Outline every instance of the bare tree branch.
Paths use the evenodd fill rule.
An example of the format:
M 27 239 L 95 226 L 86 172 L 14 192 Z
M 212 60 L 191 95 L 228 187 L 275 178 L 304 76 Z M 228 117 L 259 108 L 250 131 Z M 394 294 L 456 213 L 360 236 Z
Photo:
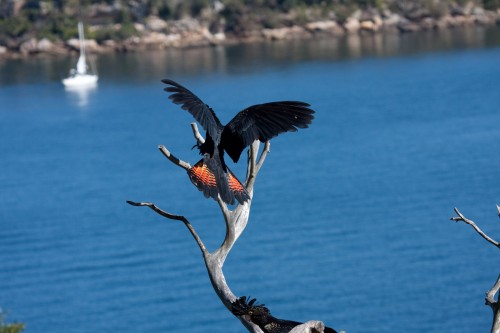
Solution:
M 500 275 L 499 275 L 496 282 L 493 286 L 486 294 L 486 304 L 490 306 L 495 306 L 497 302 L 494 298 L 500 288 Z
M 500 306 L 499 302 L 495 300 L 495 295 L 499 292 L 500 286 L 500 274 L 496 282 L 493 286 L 486 294 L 486 304 L 489 305 L 493 312 L 493 319 L 491 333 L 500 333 Z
M 185 224 L 200 248 L 202 252 L 212 286 L 224 305 L 231 311 L 231 305 L 236 298 L 228 286 L 223 273 L 222 268 L 224 262 L 221 258 L 218 249 L 211 254 L 207 249 L 193 227 L 185 216 L 172 214 L 165 211 L 156 206 L 155 204 L 147 202 L 139 202 L 127 201 L 130 205 L 137 206 L 143 206 L 148 207 L 160 215 L 169 219 L 181 221 Z M 252 333 L 263 333 L 259 327 L 247 319 L 242 317 L 237 317 L 247 329 Z
M 195 137 L 195 138 L 199 144 L 202 144 L 206 141 L 200 133 L 197 125 L 194 121 L 191 125 L 192 130 Z
M 500 333 L 500 306 L 498 300 L 495 300 L 495 295 L 497 295 L 499 291 L 500 287 L 500 275 L 499 275 L 494 285 L 486 294 L 485 302 L 493 311 L 493 320 L 492 327 L 490 333 Z M 500 244 L 496 241 L 483 232 L 472 220 L 468 219 L 455 207 L 454 210 L 458 216 L 457 217 L 453 217 L 450 219 L 456 222 L 461 221 L 472 226 L 477 233 L 490 243 L 494 245 L 498 248 L 500 248 Z M 500 206 L 496 205 L 497 209 L 500 217 Z
M 492 327 L 491 331 L 489 332 L 494 333 L 500 333 L 500 311 L 497 311 L 494 316 Z
M 157 213 L 169 219 L 181 221 L 186 225 L 192 235 L 199 246 L 204 256 L 208 255 L 209 253 L 204 244 L 196 232 L 194 228 L 190 223 L 184 216 L 171 214 L 161 209 L 152 203 L 146 202 L 139 202 L 127 201 L 130 205 L 137 206 L 144 206 L 150 208 Z
M 185 169 L 187 172 L 191 167 L 189 163 L 179 159 L 171 154 L 171 152 L 166 148 L 162 145 L 159 145 L 158 148 L 162 153 L 164 156 L 168 158 L 171 162 L 180 167 Z
M 253 193 L 253 186 L 257 175 L 264 163 L 267 156 L 270 151 L 270 141 L 266 141 L 263 149 L 259 157 L 258 156 L 259 149 L 260 145 L 260 141 L 256 141 L 248 148 L 248 159 L 247 176 L 245 182 L 245 186 L 247 190 L 252 197 Z
M 483 232 L 472 220 L 468 219 L 456 208 L 453 209 L 457 213 L 458 217 L 453 217 L 450 219 L 456 222 L 461 221 L 462 221 L 467 224 L 471 225 L 476 231 L 479 235 L 480 235 L 486 240 L 497 247 L 500 248 L 500 243 L 494 240 Z
M 293 328 L 289 333 L 304 333 L 319 332 L 323 332 L 325 328 L 324 322 L 312 320 L 300 325 L 299 325 Z
M 267 156 L 270 151 L 270 141 L 266 141 L 262 152 L 257 163 L 256 167 L 256 171 L 259 172 Z

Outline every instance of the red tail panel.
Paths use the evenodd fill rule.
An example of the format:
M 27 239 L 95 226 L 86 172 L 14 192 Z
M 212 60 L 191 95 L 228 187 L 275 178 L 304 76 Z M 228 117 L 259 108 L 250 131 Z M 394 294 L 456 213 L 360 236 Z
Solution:
M 198 189 L 204 193 L 205 197 L 211 197 L 216 199 L 218 194 L 217 187 L 216 179 L 214 174 L 207 166 L 202 159 L 193 166 L 188 172 L 190 178 L 193 183 Z
M 231 171 L 228 170 L 228 183 L 230 191 L 233 193 L 238 202 L 242 203 L 249 199 L 249 196 L 245 188 L 240 182 L 234 175 Z
M 189 177 L 195 186 L 201 191 L 202 191 L 205 197 L 211 197 L 216 200 L 219 194 L 224 202 L 230 204 L 234 204 L 234 198 L 241 204 L 248 200 L 249 196 L 245 188 L 232 172 L 227 168 L 227 173 L 217 169 L 213 172 L 209 165 L 216 168 L 218 167 L 209 159 L 202 159 L 193 166 L 188 172 Z M 217 179 L 216 172 L 222 172 Z

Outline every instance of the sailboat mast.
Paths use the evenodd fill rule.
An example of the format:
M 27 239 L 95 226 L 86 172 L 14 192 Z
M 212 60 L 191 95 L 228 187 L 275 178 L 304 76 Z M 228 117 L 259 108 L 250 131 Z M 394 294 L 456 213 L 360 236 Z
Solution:
M 78 22 L 78 26 L 80 50 L 80 56 L 77 63 L 77 72 L 80 74 L 86 74 L 87 72 L 87 68 L 85 56 L 86 53 L 85 46 L 84 31 L 82 22 Z

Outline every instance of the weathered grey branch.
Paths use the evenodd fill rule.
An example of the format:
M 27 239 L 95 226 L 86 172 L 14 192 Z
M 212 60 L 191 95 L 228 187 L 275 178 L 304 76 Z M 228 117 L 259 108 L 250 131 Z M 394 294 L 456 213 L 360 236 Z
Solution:
M 263 164 L 264 163 L 268 153 L 270 152 L 270 141 L 266 141 L 264 147 L 264 148 L 258 161 L 256 167 L 256 171 L 259 172 Z
M 158 148 L 164 156 L 168 158 L 171 162 L 180 167 L 186 170 L 189 170 L 191 167 L 189 163 L 179 159 L 171 154 L 171 152 L 166 148 L 162 145 L 159 145 Z
M 310 333 L 323 332 L 325 328 L 324 322 L 312 320 L 300 325 L 299 325 L 293 328 L 289 333 Z
M 500 274 L 496 282 L 491 289 L 487 292 L 486 297 L 486 304 L 490 306 L 493 312 L 494 317 L 493 318 L 491 333 L 500 333 L 500 306 L 499 302 L 494 299 L 495 295 L 498 294 L 500 287 Z
M 197 124 L 193 122 L 192 124 L 191 122 L 191 127 L 196 140 L 200 144 L 202 144 L 206 141 L 200 133 L 198 129 L 198 128 Z
M 476 231 L 476 232 L 480 235 L 486 240 L 497 247 L 500 248 L 500 243 L 496 241 L 483 232 L 473 221 L 467 218 L 456 208 L 453 210 L 457 213 L 458 217 L 453 217 L 450 219 L 456 222 L 461 221 L 462 221 L 467 224 L 471 225 Z
M 486 304 L 490 306 L 494 306 L 497 302 L 494 298 L 495 296 L 498 292 L 500 288 L 500 274 L 497 279 L 497 280 L 493 286 L 486 294 Z
M 171 214 L 161 209 L 152 203 L 146 202 L 139 202 L 127 201 L 130 205 L 137 206 L 144 206 L 150 208 L 157 213 L 169 219 L 181 221 L 186 225 L 193 237 L 199 246 L 202 253 L 204 257 L 209 254 L 204 244 L 201 239 L 196 232 L 194 228 L 190 223 L 184 216 Z
M 223 263 L 217 251 L 210 253 L 206 248 L 204 244 L 192 225 L 190 223 L 184 216 L 172 214 L 165 211 L 156 206 L 155 204 L 147 202 L 139 202 L 127 201 L 130 205 L 137 206 L 143 206 L 148 207 L 160 215 L 169 219 L 181 221 L 185 224 L 188 229 L 197 243 L 202 253 L 211 283 L 216 293 L 227 308 L 231 311 L 231 304 L 236 300 L 236 296 L 231 291 L 226 282 L 222 269 Z M 249 331 L 253 333 L 263 333 L 258 326 L 254 324 L 250 321 L 242 317 L 237 317 Z
M 270 141 L 266 141 L 263 149 L 260 156 L 257 158 L 259 150 L 260 145 L 259 141 L 256 141 L 249 147 L 248 154 L 247 175 L 246 176 L 245 186 L 251 197 L 253 194 L 253 188 L 256 176 L 260 170 L 264 163 L 267 156 L 270 151 Z
M 495 300 L 495 295 L 497 295 L 500 289 L 500 274 L 495 283 L 491 289 L 486 293 L 486 305 L 490 306 L 493 311 L 493 320 L 492 324 L 491 333 L 500 333 L 500 305 L 498 301 L 499 300 Z M 490 237 L 485 233 L 471 220 L 467 218 L 455 207 L 454 210 L 458 216 L 457 217 L 453 217 L 450 219 L 456 222 L 461 221 L 467 224 L 472 226 L 477 233 L 486 240 L 490 243 L 494 245 L 498 248 L 500 248 L 500 243 L 496 241 Z M 497 205 L 498 215 L 500 218 L 500 206 Z

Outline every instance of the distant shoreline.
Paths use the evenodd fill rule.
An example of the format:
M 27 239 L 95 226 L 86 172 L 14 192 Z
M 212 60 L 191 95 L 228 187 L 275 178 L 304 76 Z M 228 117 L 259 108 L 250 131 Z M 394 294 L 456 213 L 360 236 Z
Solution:
M 174 48 L 190 48 L 247 43 L 264 41 L 295 40 L 330 37 L 334 38 L 352 34 L 358 34 L 365 35 L 385 33 L 414 33 L 422 31 L 436 31 L 461 27 L 486 26 L 500 26 L 500 10 L 490 11 L 476 8 L 467 12 L 444 15 L 438 18 L 426 17 L 412 20 L 395 13 L 386 13 L 382 16 L 377 12 L 368 13 L 358 10 L 352 13 L 342 24 L 335 20 L 323 20 L 310 22 L 303 24 L 277 28 L 261 28 L 243 31 L 238 33 L 212 32 L 197 20 L 190 18 L 174 21 L 165 21 L 153 16 L 148 18 L 146 24 L 134 23 L 134 27 L 138 34 L 120 41 L 108 39 L 99 43 L 93 39 L 85 39 L 86 47 L 89 52 L 94 54 L 136 52 Z M 51 41 L 47 38 L 37 39 L 33 37 L 18 43 L 13 43 L 9 46 L 0 45 L 0 58 L 12 59 L 42 56 L 65 56 L 77 53 L 79 49 L 79 40 L 75 38 L 64 41 Z M 97 29 L 97 27 L 91 26 L 87 29 Z M 169 32 L 165 32 L 167 25 Z

